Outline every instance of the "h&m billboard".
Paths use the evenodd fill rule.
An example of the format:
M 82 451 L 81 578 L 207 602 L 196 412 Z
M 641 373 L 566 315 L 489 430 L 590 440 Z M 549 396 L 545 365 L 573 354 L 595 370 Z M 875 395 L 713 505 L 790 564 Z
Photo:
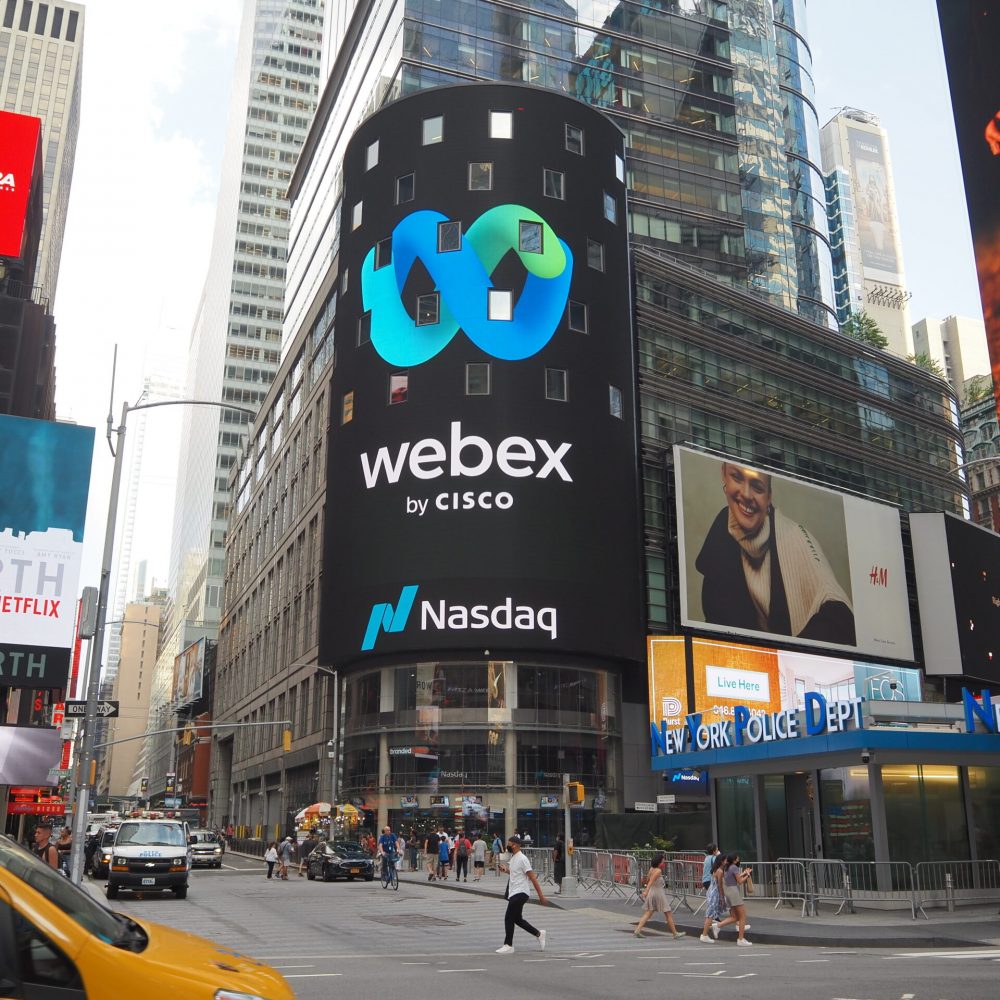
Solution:
M 926 673 L 941 675 L 968 675 L 978 682 L 1000 682 L 1000 535 L 954 515 L 942 513 L 910 514 L 910 522 Z
M 336 363 L 332 379 L 320 659 L 341 664 L 378 655 L 454 649 L 486 657 L 526 649 L 640 661 L 643 641 L 632 351 L 622 135 L 606 118 L 577 102 L 542 89 L 502 85 L 442 87 L 398 101 L 367 119 L 354 136 L 345 156 Z
M 978 0 L 938 0 L 938 9 L 976 263 L 994 386 L 1000 386 L 1000 54 L 1000 14 L 995 5 Z
M 914 658 L 898 510 L 890 507 L 752 467 L 739 460 L 674 447 L 682 625 L 697 629 L 731 633 L 777 642 L 791 642 L 903 660 Z
M 0 415 L 0 480 L 4 485 L 0 506 L 0 687 L 59 688 L 66 687 L 73 643 L 83 538 L 95 432 L 93 428 Z
M 40 146 L 41 120 L 35 117 L 0 111 L 0 257 L 19 258 L 22 254 L 24 236 L 28 207 Z
M 868 701 L 920 701 L 922 697 L 921 673 L 918 669 L 748 645 L 698 637 L 670 636 L 649 636 L 648 643 L 649 710 L 651 723 L 658 727 L 665 722 L 668 728 L 681 727 L 689 711 L 703 713 L 708 721 L 725 721 L 732 718 L 735 705 L 746 705 L 756 714 L 804 710 L 806 692 L 819 692 L 830 702 L 851 700 L 859 696 Z M 686 644 L 690 643 L 691 686 L 688 681 Z

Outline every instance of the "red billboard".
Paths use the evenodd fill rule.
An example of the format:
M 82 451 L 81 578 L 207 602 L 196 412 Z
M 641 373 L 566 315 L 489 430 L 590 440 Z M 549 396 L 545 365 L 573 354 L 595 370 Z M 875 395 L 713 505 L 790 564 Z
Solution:
M 1000 58 L 1000 8 L 983 0 L 938 0 L 938 9 L 976 261 L 994 385 L 1000 387 Z
M 40 146 L 41 122 L 39 118 L 0 111 L 0 257 L 20 258 L 22 251 L 28 204 Z

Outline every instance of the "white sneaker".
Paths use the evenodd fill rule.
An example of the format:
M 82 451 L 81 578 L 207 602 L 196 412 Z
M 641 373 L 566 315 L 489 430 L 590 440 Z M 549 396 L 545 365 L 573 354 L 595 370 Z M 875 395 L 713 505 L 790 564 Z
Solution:
M 540 930 L 538 938 L 540 949 L 544 951 L 546 946 L 546 938 L 547 934 L 546 930 Z
M 702 934 L 699 938 L 700 941 L 704 943 L 712 943 L 712 944 L 716 943 L 715 939 L 708 935 Z
M 749 941 L 745 939 L 738 939 L 736 944 L 743 947 L 752 946 L 752 942 Z
M 510 945 L 504 944 L 500 948 L 496 949 L 496 954 L 509 954 L 515 951 L 514 947 Z
M 713 921 L 711 928 L 711 932 L 714 939 L 718 941 L 720 927 L 718 921 Z

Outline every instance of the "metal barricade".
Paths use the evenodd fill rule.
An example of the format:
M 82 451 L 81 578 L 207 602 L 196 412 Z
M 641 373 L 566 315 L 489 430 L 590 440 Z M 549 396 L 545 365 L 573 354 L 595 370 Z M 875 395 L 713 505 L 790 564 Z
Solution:
M 599 852 L 591 849 L 576 849 L 571 859 L 573 872 L 578 880 L 578 889 L 589 890 L 595 887 L 598 883 L 597 864 L 597 856 Z
M 702 897 L 701 878 L 703 867 L 703 859 L 696 856 L 693 861 L 690 855 L 683 856 L 674 856 L 667 860 L 664 867 L 664 881 L 666 890 L 672 897 L 671 904 L 674 909 L 678 904 L 693 914 L 697 913 L 705 901 L 703 897 L 697 909 L 690 904 L 689 897 Z
M 746 894 L 753 899 L 775 901 L 774 909 L 778 909 L 782 906 L 800 906 L 800 916 L 807 916 L 809 898 L 806 863 L 798 859 L 780 859 L 775 862 L 746 861 L 742 864 L 744 868 L 752 868 L 753 892 Z
M 924 913 L 924 906 L 945 906 L 951 913 L 957 903 L 989 903 L 1000 899 L 1000 862 L 993 860 L 976 861 L 942 861 L 917 863 L 915 869 L 917 907 Z
M 551 848 L 522 848 L 522 852 L 526 855 L 540 883 L 547 884 L 554 884 L 554 865 Z
M 917 897 L 913 865 L 907 862 L 875 862 L 839 861 L 841 879 L 843 883 L 843 901 L 838 913 L 846 906 L 851 913 L 855 912 L 855 903 L 869 903 L 883 907 L 897 905 L 910 907 L 912 919 L 916 919 L 918 912 L 926 917 Z M 821 863 L 814 861 L 811 865 L 816 866 Z

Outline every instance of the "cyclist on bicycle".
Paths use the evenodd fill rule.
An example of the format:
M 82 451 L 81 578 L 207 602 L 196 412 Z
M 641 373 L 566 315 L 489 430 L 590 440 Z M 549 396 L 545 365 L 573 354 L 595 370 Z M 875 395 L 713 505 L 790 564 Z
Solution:
M 388 865 L 395 865 L 397 858 L 397 853 L 396 849 L 397 843 L 395 835 L 392 832 L 390 826 L 385 826 L 378 841 L 377 848 L 377 854 L 383 858 L 383 872 L 389 871 Z

